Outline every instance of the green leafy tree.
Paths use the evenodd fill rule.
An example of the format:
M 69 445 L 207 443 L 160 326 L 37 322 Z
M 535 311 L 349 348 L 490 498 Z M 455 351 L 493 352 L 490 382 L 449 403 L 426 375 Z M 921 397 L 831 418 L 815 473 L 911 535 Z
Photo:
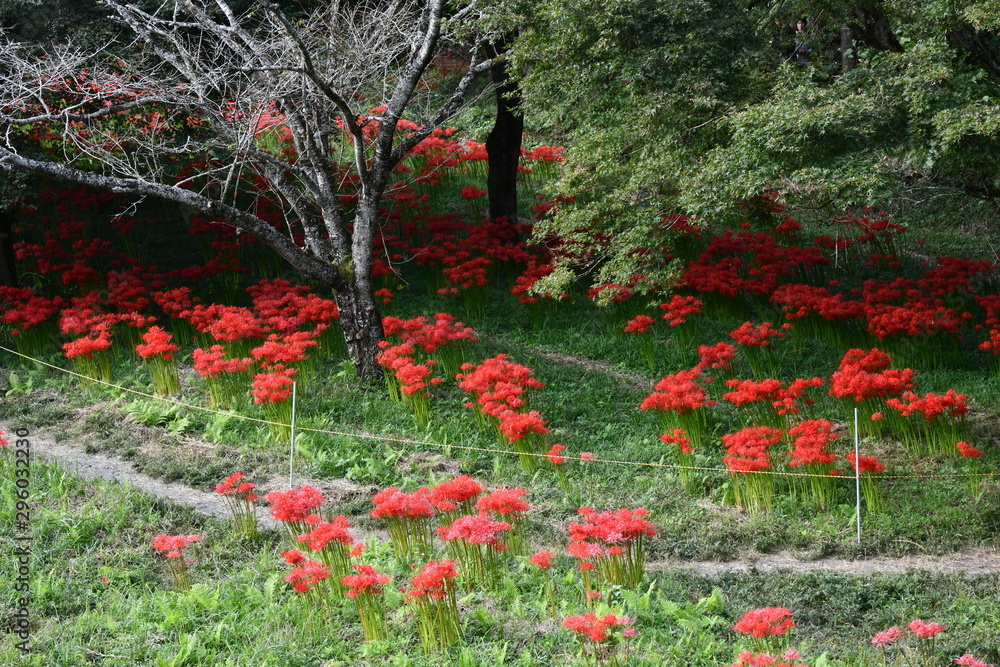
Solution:
M 942 0 L 815 3 L 702 0 L 663 3 L 652 0 L 611 0 L 598 13 L 584 0 L 558 0 L 538 5 L 520 5 L 523 28 L 515 48 L 527 113 L 543 115 L 571 147 L 556 192 L 575 200 L 558 205 L 553 216 L 538 228 L 539 238 L 551 232 L 586 244 L 599 233 L 603 242 L 590 253 L 563 260 L 543 290 L 582 271 L 596 271 L 596 280 L 621 282 L 640 272 L 650 287 L 670 280 L 669 265 L 662 260 L 673 213 L 716 218 L 733 210 L 735 204 L 768 191 L 778 191 L 789 204 L 833 211 L 852 210 L 867 205 L 898 211 L 901 202 L 949 194 L 977 198 L 995 207 L 1000 198 L 1000 4 L 995 0 L 965 3 Z M 799 65 L 790 57 L 796 37 L 791 26 L 800 15 L 810 18 L 804 37 L 812 47 L 811 62 Z

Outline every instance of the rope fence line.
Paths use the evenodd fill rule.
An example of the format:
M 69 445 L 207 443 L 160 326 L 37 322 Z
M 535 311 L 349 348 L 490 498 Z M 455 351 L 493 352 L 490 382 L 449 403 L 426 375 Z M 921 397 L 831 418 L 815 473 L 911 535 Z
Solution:
M 247 416 L 239 413 L 192 404 L 162 396 L 151 394 L 87 376 L 26 355 L 18 351 L 0 345 L 0 351 L 4 351 L 46 367 L 80 378 L 85 381 L 99 384 L 125 392 L 187 408 L 257 423 L 289 428 L 293 425 Z M 444 443 L 408 438 L 401 436 L 387 435 L 358 432 L 317 429 L 296 425 L 294 430 L 299 431 L 358 438 L 387 442 L 499 454 L 548 458 L 548 454 Z M 644 467 L 707 472 L 720 472 L 731 474 L 736 471 L 718 467 L 688 466 L 656 462 L 644 462 L 560 455 L 559 458 L 587 463 L 603 463 Z M 878 475 L 873 479 L 924 479 L 990 477 L 997 476 L 996 472 L 982 473 L 944 473 L 929 475 L 906 474 Z M 752 472 L 752 474 L 786 477 L 797 477 L 854 480 L 867 478 L 858 474 L 852 475 L 847 474 L 837 475 L 765 470 Z

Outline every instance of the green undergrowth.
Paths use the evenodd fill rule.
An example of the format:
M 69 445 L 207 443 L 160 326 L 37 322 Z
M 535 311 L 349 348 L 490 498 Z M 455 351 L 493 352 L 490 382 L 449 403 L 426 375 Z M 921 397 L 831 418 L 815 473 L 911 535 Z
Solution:
M 287 547 L 274 531 L 250 541 L 233 538 L 226 523 L 149 497 L 128 486 L 101 481 L 85 482 L 54 465 L 36 460 L 31 469 L 31 654 L 21 655 L 8 640 L 0 645 L 0 664 L 53 667 L 140 665 L 324 666 L 371 665 L 525 665 L 582 664 L 574 640 L 548 614 L 538 573 L 513 564 L 509 578 L 495 594 L 466 594 L 459 603 L 464 637 L 461 645 L 436 656 L 422 657 L 411 617 L 394 589 L 387 591 L 392 642 L 363 646 L 355 610 L 347 599 L 333 603 L 325 621 L 281 582 L 286 570 L 277 552 Z M 803 651 L 813 665 L 880 665 L 865 644 L 874 632 L 918 618 L 933 619 L 949 628 L 939 638 L 938 653 L 943 659 L 969 652 L 996 661 L 997 611 L 993 602 L 1000 593 L 1000 575 L 977 576 L 919 573 L 852 576 L 829 573 L 745 572 L 706 577 L 682 569 L 650 572 L 639 590 L 616 593 L 618 609 L 633 618 L 639 633 L 627 665 L 725 666 L 746 645 L 729 628 L 747 608 L 784 605 L 796 612 L 791 644 Z M 152 536 L 160 532 L 203 536 L 193 569 L 194 588 L 188 593 L 173 592 L 163 561 L 148 547 Z M 580 584 L 566 557 L 558 557 L 556 585 L 559 617 L 581 612 Z M 395 566 L 387 546 L 374 543 L 365 559 L 393 573 L 401 585 L 410 573 Z M 14 508 L 13 486 L 5 484 L 0 491 L 0 536 L 9 540 Z M 4 587 L 0 603 L 13 610 L 19 603 L 10 587 Z M 1 576 L 12 581 L 11 560 L 3 559 Z M 544 531 L 530 530 L 531 542 L 544 541 Z

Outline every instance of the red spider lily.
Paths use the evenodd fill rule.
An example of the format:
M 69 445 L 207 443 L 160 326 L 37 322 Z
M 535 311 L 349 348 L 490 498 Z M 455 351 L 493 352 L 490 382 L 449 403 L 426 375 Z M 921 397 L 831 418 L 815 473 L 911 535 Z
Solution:
M 450 560 L 430 561 L 411 579 L 410 588 L 407 592 L 407 596 L 412 599 L 423 598 L 429 598 L 439 600 L 454 593 L 455 581 L 458 575 L 455 562 Z
M 475 511 L 480 512 L 490 512 L 499 516 L 513 515 L 515 519 L 529 510 L 532 506 L 522 498 L 529 492 L 525 489 L 519 487 L 513 489 L 499 488 L 480 498 L 475 505 Z
M 610 585 L 637 586 L 642 580 L 645 564 L 646 538 L 657 535 L 655 527 L 647 520 L 648 512 L 643 508 L 632 510 L 623 508 L 612 512 L 597 512 L 589 507 L 581 507 L 578 512 L 582 522 L 571 522 L 566 529 L 570 540 L 567 551 L 570 555 L 581 560 L 580 569 L 585 572 L 584 579 L 585 594 L 591 592 L 589 570 L 593 568 L 595 559 L 599 577 Z
M 474 185 L 468 185 L 464 187 L 459 195 L 463 199 L 477 199 L 486 195 L 486 190 L 481 190 Z
M 805 664 L 794 664 L 788 661 L 793 661 L 798 660 L 801 656 L 797 650 L 793 649 L 787 649 L 781 659 L 766 653 L 756 654 L 750 651 L 744 651 L 739 654 L 737 662 L 732 663 L 731 667 L 810 667 Z
M 201 541 L 201 536 L 195 534 L 185 535 L 173 535 L 159 534 L 152 539 L 152 548 L 164 554 L 166 558 L 175 559 L 182 559 L 184 550 L 188 544 Z
M 714 401 L 708 399 L 705 390 L 697 383 L 702 376 L 702 368 L 696 367 L 687 371 L 681 371 L 667 376 L 660 380 L 654 388 L 654 393 L 648 396 L 640 405 L 640 409 L 657 409 L 685 414 L 702 407 L 714 404 Z
M 851 465 L 857 474 L 872 473 L 877 473 L 885 470 L 885 465 L 880 462 L 876 457 L 860 456 L 857 459 L 858 463 L 856 463 L 855 455 L 853 452 L 844 457 Z
M 298 371 L 293 368 L 282 368 L 278 365 L 271 371 L 255 374 L 251 391 L 256 404 L 270 404 L 281 403 L 287 400 L 292 394 L 293 377 Z
M 446 541 L 461 540 L 471 545 L 485 545 L 502 546 L 500 534 L 512 529 L 512 525 L 504 521 L 496 521 L 483 514 L 461 516 L 449 525 L 438 527 L 437 532 L 441 539 Z
M 968 412 L 966 395 L 959 394 L 954 390 L 948 390 L 943 396 L 928 392 L 923 398 L 912 392 L 904 392 L 901 399 L 887 399 L 886 404 L 900 412 L 901 416 L 908 417 L 914 413 L 920 413 L 925 421 L 931 421 L 944 414 L 952 418 L 962 416 Z
M 136 346 L 136 351 L 142 359 L 147 359 L 153 356 L 158 356 L 165 360 L 169 360 L 173 359 L 173 353 L 181 349 L 170 341 L 172 336 L 162 328 L 157 326 L 152 326 L 142 337 L 144 343 Z
M 549 551 L 543 550 L 534 554 L 528 558 L 528 562 L 543 570 L 551 567 L 553 563 L 552 562 L 553 554 Z
M 740 618 L 732 628 L 734 632 L 750 635 L 759 639 L 767 637 L 784 635 L 796 625 L 792 617 L 792 613 L 789 609 L 781 607 L 766 607 L 748 611 Z
M 566 446 L 561 444 L 553 444 L 546 456 L 549 462 L 556 466 L 560 466 L 565 463 L 566 459 L 562 454 L 566 450 Z
M 196 543 L 202 540 L 201 536 L 195 534 L 183 535 L 173 535 L 159 534 L 152 539 L 151 547 L 163 554 L 167 559 L 167 563 L 174 581 L 175 590 L 184 591 L 189 590 L 191 585 L 190 576 L 190 567 L 195 561 L 190 558 L 185 558 L 184 551 L 190 544 Z
M 751 511 L 766 510 L 770 509 L 774 493 L 774 478 L 767 474 L 757 474 L 769 469 L 771 465 L 769 449 L 782 440 L 781 430 L 764 426 L 746 428 L 738 432 L 722 436 L 722 440 L 728 452 L 723 460 L 731 475 L 731 484 L 734 497 L 737 506 Z
M 966 654 L 954 660 L 954 665 L 961 665 L 969 667 L 993 667 L 992 663 L 988 663 L 985 661 L 977 658 L 970 654 Z
M 752 347 L 765 347 L 771 345 L 771 338 L 782 338 L 788 334 L 774 329 L 770 322 L 765 322 L 759 325 L 754 325 L 750 322 L 746 322 L 729 334 L 731 338 L 741 345 Z M 788 324 L 783 324 L 782 328 L 787 329 L 792 326 Z
M 314 331 L 320 330 L 339 318 L 339 312 L 335 303 L 311 293 L 307 287 L 293 284 L 283 279 L 262 280 L 246 290 L 253 298 L 253 310 L 269 327 L 286 334 L 299 330 L 305 330 L 310 327 Z
M 198 331 L 212 335 L 218 342 L 230 342 L 251 339 L 260 339 L 266 336 L 265 323 L 258 319 L 254 313 L 247 308 L 214 304 L 204 306 L 199 304 L 194 307 L 186 317 Z
M 935 622 L 926 622 L 920 619 L 917 619 L 906 625 L 916 638 L 925 639 L 932 638 L 944 631 L 946 628 Z
M 253 503 L 260 499 L 254 491 L 254 484 L 243 481 L 244 477 L 243 473 L 238 471 L 215 486 L 215 492 L 223 497 L 230 511 L 230 515 L 239 534 L 245 537 L 253 537 L 257 535 L 256 509 Z
M 834 426 L 829 420 L 822 419 L 803 421 L 788 431 L 792 439 L 791 466 L 802 466 L 823 465 L 831 463 L 838 458 L 825 449 L 833 442 L 841 436 L 833 432 Z
M 891 362 L 889 355 L 877 349 L 866 351 L 859 349 L 851 349 L 845 354 L 831 379 L 830 395 L 840 398 L 852 398 L 856 403 L 874 398 L 886 398 L 900 394 L 904 391 L 913 389 L 913 379 L 917 372 L 910 369 L 893 370 L 888 368 Z
M 649 334 L 649 327 L 656 321 L 652 318 L 645 315 L 638 315 L 631 320 L 628 321 L 623 329 L 624 333 L 645 334 Z
M 343 545 L 353 546 L 354 541 L 348 530 L 350 526 L 348 519 L 342 515 L 337 516 L 330 522 L 319 520 L 314 514 L 305 518 L 305 523 L 313 526 L 311 531 L 298 535 L 297 542 L 308 543 L 312 551 L 320 551 L 326 548 L 330 543 L 339 543 Z
M 957 451 L 962 458 L 973 459 L 979 459 L 982 455 L 982 451 L 979 449 L 970 445 L 964 441 L 960 441 L 955 445 Z
M 610 613 L 600 618 L 591 612 L 580 616 L 567 617 L 563 622 L 563 626 L 567 629 L 594 643 L 601 643 L 609 639 L 609 631 L 613 632 L 616 627 L 626 628 L 632 624 L 632 620 L 626 616 L 617 616 Z
M 801 284 L 786 284 L 777 288 L 769 300 L 781 306 L 789 320 L 799 319 L 811 314 L 816 315 L 828 321 L 851 320 L 860 318 L 864 311 L 864 303 L 860 301 L 845 301 L 843 295 L 831 293 L 827 288 Z
M 372 565 L 359 564 L 354 566 L 354 571 L 358 574 L 348 574 L 341 577 L 340 582 L 347 590 L 344 594 L 353 600 L 358 609 L 358 614 L 361 618 L 361 627 L 365 635 L 365 641 L 375 641 L 389 639 L 389 630 L 385 621 L 385 605 L 382 599 L 382 587 L 392 581 L 392 577 L 386 574 L 379 574 Z
M 784 385 L 780 380 L 766 379 L 761 381 L 732 379 L 726 381 L 726 385 L 735 390 L 722 395 L 723 399 L 731 402 L 738 406 L 742 406 L 748 403 L 760 401 L 772 402 L 776 399 L 777 393 Z
M 671 434 L 663 434 L 659 436 L 661 441 L 665 444 L 672 444 L 678 446 L 678 451 L 682 454 L 689 454 L 693 453 L 693 449 L 690 444 L 688 438 L 683 434 L 685 433 L 683 429 L 674 429 Z
M 344 594 L 350 598 L 355 598 L 361 595 L 381 595 L 383 586 L 391 582 L 391 577 L 384 574 L 377 573 L 373 566 L 365 564 L 357 564 L 353 566 L 357 575 L 345 575 L 342 579 L 343 585 L 350 589 Z
M 376 508 L 369 513 L 373 518 L 404 518 L 409 519 L 430 517 L 434 515 L 434 509 L 430 499 L 431 493 L 425 486 L 410 495 L 394 487 L 389 487 L 375 494 L 372 501 Z
M 467 475 L 461 475 L 453 479 L 441 483 L 430 490 L 430 501 L 438 511 L 449 512 L 457 510 L 461 507 L 470 512 L 472 502 L 480 496 L 484 490 L 483 486 Z
M 707 368 L 716 369 L 730 369 L 732 360 L 735 356 L 736 347 L 725 342 L 721 342 L 711 346 L 698 346 L 697 351 L 700 357 L 699 362 L 695 368 L 703 369 Z
M 284 579 L 285 582 L 291 584 L 293 589 L 299 593 L 307 593 L 314 589 L 321 582 L 330 579 L 330 568 L 324 563 L 308 559 L 303 563 L 295 567 Z
M 664 311 L 663 319 L 667 321 L 668 325 L 672 327 L 677 327 L 684 323 L 692 315 L 703 312 L 704 302 L 696 297 L 690 296 L 674 295 L 667 303 L 660 304 L 659 308 Z
M 248 371 L 254 361 L 250 358 L 236 359 L 224 359 L 225 353 L 221 345 L 213 345 L 209 350 L 195 349 L 192 353 L 193 367 L 201 377 L 213 379 L 224 373 L 231 374 Z
M 883 631 L 876 633 L 870 641 L 869 643 L 876 646 L 885 646 L 903 637 L 904 635 L 900 628 L 894 626 Z
M 257 494 L 253 493 L 255 486 L 251 483 L 242 481 L 244 478 L 244 474 L 238 471 L 215 486 L 215 493 L 225 496 L 237 496 L 241 499 L 251 502 L 258 500 Z
M 732 472 L 754 472 L 766 470 L 770 467 L 770 462 L 769 448 L 781 441 L 782 435 L 780 430 L 768 427 L 749 427 L 735 433 L 722 436 L 723 443 L 727 449 L 728 455 L 723 459 L 728 469 Z
M 318 346 L 319 342 L 316 338 L 318 332 L 295 332 L 284 335 L 271 334 L 263 344 L 252 349 L 251 353 L 253 357 L 261 362 L 264 368 L 278 364 L 289 364 L 304 361 L 307 357 L 306 351 L 312 347 Z
M 537 411 L 525 411 L 528 388 L 542 388 L 542 384 L 531 376 L 532 372 L 529 368 L 508 361 L 506 356 L 502 354 L 483 362 L 478 366 L 467 364 L 462 366 L 463 373 L 456 376 L 461 389 L 472 394 L 476 400 L 465 405 L 477 408 L 477 416 L 484 422 L 488 416 L 494 420 L 494 424 L 503 442 L 513 444 L 519 453 L 522 466 L 526 471 L 533 471 L 538 464 L 534 455 L 538 453 L 535 439 L 529 436 L 547 434 L 549 430 L 544 420 Z
M 389 487 L 375 494 L 372 501 L 376 508 L 369 513 L 372 517 L 386 520 L 393 548 L 398 558 L 407 559 L 416 551 L 426 555 L 431 549 L 432 537 L 429 520 L 434 514 L 434 508 L 431 499 L 432 492 L 424 486 L 413 493 L 408 494 L 394 487 Z
M 522 304 L 533 304 L 538 303 L 540 299 L 545 299 L 558 301 L 570 297 L 565 293 L 556 294 L 551 292 L 543 292 L 536 295 L 531 293 L 536 284 L 542 279 L 552 274 L 554 269 L 551 263 L 541 263 L 532 259 L 522 274 L 515 279 L 514 287 L 511 288 L 511 293 L 517 296 Z
M 529 492 L 523 488 L 508 489 L 501 487 L 478 499 L 474 508 L 479 513 L 491 514 L 502 519 L 511 525 L 511 531 L 506 544 L 513 553 L 520 554 L 525 551 L 525 542 L 521 527 L 526 512 L 530 511 L 531 505 L 522 498 Z
M 307 484 L 297 489 L 281 492 L 273 492 L 268 494 L 265 499 L 270 503 L 272 516 L 278 521 L 292 524 L 292 528 L 295 532 L 295 538 L 302 531 L 297 529 L 304 525 L 308 517 L 325 502 L 325 498 L 320 491 Z
M 110 332 L 106 331 L 100 331 L 94 336 L 86 336 L 62 345 L 65 352 L 66 357 L 72 359 L 80 357 L 87 359 L 93 359 L 96 353 L 104 352 L 110 348 L 112 343 L 111 341 Z
M 188 318 L 187 317 L 198 301 L 197 297 L 191 297 L 189 287 L 180 287 L 158 292 L 152 292 L 150 295 L 154 301 L 163 311 L 168 317 L 176 319 Z
M 282 551 L 280 554 L 285 560 L 287 565 L 292 566 L 304 564 L 309 559 L 299 550 L 293 549 L 291 550 Z
M 446 647 L 458 641 L 461 627 L 459 621 L 457 605 L 455 598 L 455 581 L 458 574 L 453 560 L 429 561 L 411 580 L 410 589 L 405 591 L 406 601 L 414 603 L 418 618 L 418 628 L 424 649 L 428 652 Z

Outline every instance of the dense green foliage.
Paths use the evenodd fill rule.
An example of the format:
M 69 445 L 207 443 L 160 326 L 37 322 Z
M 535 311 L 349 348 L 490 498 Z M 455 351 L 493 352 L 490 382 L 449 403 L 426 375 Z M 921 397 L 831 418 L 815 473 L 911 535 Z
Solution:
M 665 4 L 644 0 L 615 0 L 594 13 L 589 2 L 561 0 L 538 6 L 526 2 L 522 16 L 526 25 L 517 46 L 528 114 L 544 117 L 552 131 L 565 136 L 571 150 L 556 192 L 575 201 L 561 205 L 550 222 L 539 228 L 538 239 L 553 231 L 585 242 L 597 232 L 612 238 L 609 248 L 577 264 L 576 269 L 607 259 L 601 278 L 623 282 L 638 270 L 655 282 L 667 277 L 661 252 L 635 254 L 634 249 L 659 245 L 667 214 L 720 216 L 762 191 L 777 190 L 792 206 L 828 212 L 855 211 L 864 206 L 917 217 L 927 211 L 924 201 L 947 195 L 981 199 L 994 207 L 1000 199 L 1000 41 L 997 2 L 957 3 L 938 0 L 919 2 L 762 3 L 701 0 Z M 812 17 L 804 38 L 812 45 L 811 62 L 802 66 L 791 59 L 795 36 L 789 26 L 799 15 Z M 842 29 L 854 36 L 853 47 L 841 50 Z

